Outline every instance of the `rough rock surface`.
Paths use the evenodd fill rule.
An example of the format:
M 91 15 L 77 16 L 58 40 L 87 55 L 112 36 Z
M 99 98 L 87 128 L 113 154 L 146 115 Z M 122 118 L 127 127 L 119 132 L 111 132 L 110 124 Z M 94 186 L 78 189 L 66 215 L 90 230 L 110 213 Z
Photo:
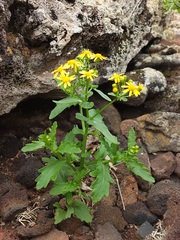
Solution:
M 174 171 L 176 167 L 176 162 L 174 154 L 172 152 L 168 152 L 166 153 L 160 154 L 152 160 L 151 161 L 152 174 L 154 178 L 158 181 L 162 180 L 163 179 L 169 179 L 171 175 Z
M 138 201 L 138 202 L 135 203 L 127 206 L 125 210 L 124 212 L 123 210 L 123 216 L 126 221 L 130 224 L 134 224 L 139 226 L 145 222 L 147 221 L 152 224 L 154 224 L 157 220 L 157 216 L 151 213 L 147 207 L 143 202 Z
M 120 234 L 117 230 L 111 223 L 108 222 L 103 225 L 99 225 L 97 226 L 97 230 L 95 234 L 95 240 L 122 240 L 122 238 Z
M 164 222 L 165 226 L 166 234 L 165 240 L 176 240 L 179 238 L 180 234 L 180 230 L 179 226 L 180 222 L 180 193 L 175 193 L 168 199 L 167 206 L 167 210 L 164 216 Z
M 158 216 L 163 216 L 167 209 L 167 202 L 170 196 L 175 193 L 179 194 L 180 192 L 180 187 L 179 183 L 176 183 L 172 181 L 168 180 L 164 180 L 155 184 L 150 190 L 147 197 L 147 204 L 150 211 Z
M 69 239 L 68 235 L 64 232 L 60 231 L 56 229 L 51 230 L 49 233 L 48 233 L 38 237 L 30 239 L 33 240 L 69 240 Z
M 50 93 L 46 97 L 55 97 L 53 90 L 57 91 L 56 85 L 52 78 L 50 73 L 56 66 L 65 61 L 76 56 L 82 48 L 88 48 L 96 52 L 100 52 L 108 57 L 109 59 L 101 71 L 101 78 L 105 78 L 115 71 L 125 71 L 128 64 L 137 53 L 153 38 L 159 36 L 162 31 L 160 24 L 162 17 L 162 10 L 160 6 L 161 0 L 135 1 L 122 1 L 114 2 L 113 0 L 103 1 L 98 1 L 93 0 L 88 2 L 83 0 L 78 0 L 71 2 L 66 1 L 22 0 L 2 0 L 0 7 L 1 16 L 0 25 L 0 36 L 1 41 L 0 48 L 0 104 L 0 115 L 7 113 L 12 109 L 20 102 L 28 97 L 43 93 Z
M 137 120 L 139 124 L 141 133 L 142 141 L 146 144 L 148 152 L 150 153 L 162 151 L 169 151 L 180 152 L 180 114 L 176 113 L 166 112 L 157 112 L 149 114 L 148 114 L 138 117 Z
M 23 211 L 28 205 L 28 199 L 27 190 L 22 186 L 18 183 L 11 182 L 7 181 L 9 182 L 5 182 L 0 185 L 0 207 L 1 205 L 0 212 L 0 216 L 6 221 L 10 220 L 19 212 Z
M 176 161 L 177 165 L 175 171 L 174 172 L 180 179 L 180 153 L 177 153 L 176 156 Z

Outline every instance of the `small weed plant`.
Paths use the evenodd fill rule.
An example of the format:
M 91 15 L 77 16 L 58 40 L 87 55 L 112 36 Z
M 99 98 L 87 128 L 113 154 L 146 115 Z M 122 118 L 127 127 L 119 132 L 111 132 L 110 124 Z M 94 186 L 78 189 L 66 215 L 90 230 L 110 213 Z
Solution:
M 132 96 L 138 97 L 141 93 L 145 89 L 142 84 L 135 84 L 132 80 L 128 80 L 126 75 L 114 73 L 109 79 L 112 83 L 112 91 L 107 95 L 98 89 L 98 85 L 93 84 L 94 79 L 98 77 L 98 73 L 97 66 L 100 61 L 105 61 L 107 58 L 98 53 L 94 54 L 89 50 L 83 50 L 77 57 L 60 66 L 52 72 L 57 83 L 61 90 L 65 92 L 67 97 L 58 101 L 53 101 L 56 105 L 50 114 L 50 119 L 54 119 L 66 109 L 72 106 L 78 106 L 79 111 L 75 114 L 80 123 L 79 125 L 75 125 L 71 131 L 67 133 L 63 141 L 58 144 L 56 138 L 57 122 L 55 121 L 49 130 L 43 134 L 39 135 L 38 140 L 27 144 L 22 149 L 23 152 L 34 151 L 41 149 L 47 149 L 51 153 L 50 157 L 43 157 L 44 167 L 38 170 L 40 174 L 36 180 L 36 189 L 46 188 L 50 182 L 53 182 L 53 186 L 50 191 L 50 195 L 62 195 L 66 198 L 66 204 L 62 207 L 58 201 L 53 205 L 56 207 L 55 216 L 55 224 L 74 215 L 81 220 L 88 223 L 92 221 L 92 217 L 88 208 L 88 202 L 97 203 L 105 196 L 109 196 L 109 190 L 110 186 L 114 181 L 110 173 L 110 166 L 124 162 L 129 169 L 135 174 L 140 176 L 143 179 L 150 182 L 155 182 L 148 170 L 142 163 L 138 161 L 137 155 L 140 150 L 136 143 L 135 131 L 132 128 L 129 133 L 127 150 L 118 147 L 119 143 L 116 136 L 112 135 L 103 121 L 103 118 L 100 113 L 116 101 L 125 101 Z M 88 135 L 93 135 L 98 136 L 99 146 L 95 153 L 92 154 L 92 150 L 86 150 Z M 99 110 L 94 108 L 94 104 L 90 99 L 94 92 L 98 94 L 107 101 L 107 105 Z M 83 184 L 90 175 L 93 180 L 92 184 L 84 190 Z M 78 141 L 77 135 L 82 135 L 82 141 Z
M 179 14 L 180 12 L 180 1 L 178 0 L 163 0 L 163 7 L 165 11 L 168 11 L 177 10 Z

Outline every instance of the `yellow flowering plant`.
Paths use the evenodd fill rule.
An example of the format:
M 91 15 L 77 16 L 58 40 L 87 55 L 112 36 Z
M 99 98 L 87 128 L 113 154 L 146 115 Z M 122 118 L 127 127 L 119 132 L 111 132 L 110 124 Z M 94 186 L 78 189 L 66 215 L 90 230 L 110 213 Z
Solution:
M 55 216 L 55 222 L 56 224 L 69 217 L 74 215 L 83 221 L 92 222 L 92 217 L 86 203 L 90 201 L 95 203 L 101 200 L 104 196 L 108 196 L 110 184 L 114 182 L 110 172 L 110 166 L 115 165 L 121 162 L 125 162 L 126 166 L 135 174 L 150 182 L 155 182 L 149 171 L 143 164 L 138 161 L 137 155 L 140 150 L 136 143 L 136 137 L 133 129 L 130 130 L 128 140 L 128 150 L 118 148 L 119 143 L 116 136 L 112 135 L 103 121 L 101 113 L 103 111 L 116 101 L 127 101 L 128 97 L 134 96 L 138 97 L 145 88 L 139 83 L 137 86 L 132 80 L 128 80 L 126 75 L 115 73 L 109 79 L 112 83 L 112 92 L 107 95 L 98 89 L 98 85 L 93 84 L 94 79 L 98 77 L 97 63 L 108 59 L 99 53 L 95 54 L 88 50 L 83 50 L 76 58 L 68 61 L 57 68 L 52 73 L 60 89 L 66 93 L 67 97 L 58 101 L 53 101 L 56 105 L 50 114 L 49 118 L 53 119 L 60 114 L 67 108 L 74 106 L 79 106 L 79 112 L 76 113 L 76 118 L 81 122 L 80 126 L 75 125 L 71 131 L 67 133 L 65 139 L 58 144 L 56 138 L 57 122 L 55 121 L 49 131 L 39 135 L 38 140 L 27 144 L 22 149 L 23 152 L 33 151 L 45 148 L 51 152 L 51 157 L 47 157 L 41 158 L 45 166 L 38 170 L 40 174 L 36 180 L 36 189 L 46 188 L 51 181 L 54 184 L 49 194 L 56 195 L 64 195 L 66 199 L 66 203 L 65 207 L 58 202 L 53 205 L 56 207 Z M 94 109 L 94 103 L 89 100 L 95 91 L 98 94 L 107 101 L 107 105 L 100 110 Z M 99 146 L 96 152 L 92 154 L 92 150 L 86 150 L 88 135 L 96 135 L 99 140 Z M 91 185 L 84 188 L 84 182 L 90 175 L 94 180 Z M 82 141 L 78 140 L 77 135 L 82 135 Z

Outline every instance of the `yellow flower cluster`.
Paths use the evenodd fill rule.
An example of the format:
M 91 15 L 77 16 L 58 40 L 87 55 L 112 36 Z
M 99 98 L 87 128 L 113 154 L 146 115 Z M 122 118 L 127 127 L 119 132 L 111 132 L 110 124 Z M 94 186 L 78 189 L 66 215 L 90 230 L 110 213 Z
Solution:
M 143 85 L 139 83 L 138 87 L 130 78 L 127 82 L 127 77 L 126 75 L 114 73 L 108 80 L 112 80 L 115 82 L 112 85 L 112 87 L 113 93 L 118 94 L 121 89 L 124 89 L 121 91 L 125 94 L 129 93 L 128 94 L 128 95 L 130 98 L 133 94 L 136 98 L 137 97 L 139 96 L 141 91 L 146 90 L 143 86 Z
M 63 85 L 65 89 L 69 86 L 70 88 L 71 84 L 71 81 L 75 80 L 77 74 L 81 74 L 80 78 L 86 79 L 88 81 L 93 81 L 94 78 L 98 77 L 97 71 L 94 69 L 90 69 L 86 66 L 85 65 L 85 61 L 90 60 L 95 60 L 93 61 L 97 64 L 100 60 L 107 60 L 107 57 L 105 57 L 99 53 L 94 54 L 91 51 L 87 49 L 88 50 L 83 50 L 82 53 L 79 54 L 76 59 L 72 59 L 68 61 L 64 65 L 60 65 L 56 70 L 52 71 L 52 74 L 54 74 L 54 78 L 58 81 L 58 86 L 59 86 Z M 70 69 L 71 69 L 71 73 L 66 71 Z

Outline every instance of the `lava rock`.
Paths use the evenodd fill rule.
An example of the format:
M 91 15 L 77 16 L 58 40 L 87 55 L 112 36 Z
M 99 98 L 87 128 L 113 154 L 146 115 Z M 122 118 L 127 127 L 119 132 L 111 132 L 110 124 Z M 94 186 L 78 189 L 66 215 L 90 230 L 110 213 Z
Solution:
M 0 217 L 1 215 L 4 221 L 12 220 L 15 215 L 19 212 L 25 209 L 28 205 L 28 198 L 27 189 L 26 189 L 18 183 L 16 183 L 8 181 L 0 185 L 0 207 L 1 205 L 0 212 Z
M 144 239 L 145 238 L 155 230 L 153 226 L 147 221 L 142 224 L 137 232 L 137 234 L 139 237 Z
M 126 226 L 127 224 L 123 217 L 121 210 L 117 207 L 108 206 L 108 207 L 105 205 L 100 204 L 102 205 L 96 205 L 96 210 L 94 214 L 94 219 L 92 223 L 92 228 L 96 230 L 98 224 L 104 225 L 107 221 L 113 225 L 118 231 L 122 231 Z M 118 218 L 118 222 L 117 220 Z
M 180 223 L 180 193 L 178 192 L 174 193 L 173 193 L 168 200 L 167 205 L 167 210 L 165 214 L 164 215 L 164 220 L 166 235 L 166 240 L 175 240 L 179 239 L 180 233 L 180 227 L 179 229 Z
M 36 224 L 33 226 L 25 226 L 27 227 L 21 226 L 17 227 L 16 229 L 19 235 L 22 237 L 30 238 L 42 235 L 46 233 L 50 232 L 53 227 L 54 223 L 54 218 L 52 218 L 52 211 L 41 210 L 38 215 L 37 217 Z
M 163 216 L 167 209 L 167 201 L 172 194 L 178 192 L 176 193 L 180 193 L 180 187 L 179 183 L 174 182 L 170 180 L 164 180 L 157 183 L 152 187 L 148 193 L 147 200 L 147 204 L 150 211 L 155 214 L 159 216 Z
M 32 240 L 69 240 L 69 239 L 68 235 L 64 232 L 60 231 L 56 229 L 54 229 L 49 232 L 45 234 L 44 234 L 41 236 L 33 238 L 30 239 Z
M 38 170 L 44 165 L 41 162 L 41 161 L 34 159 L 30 159 L 26 161 L 25 161 L 22 167 L 16 172 L 15 176 L 15 180 L 27 188 L 30 188 L 35 187 L 36 183 L 35 180 L 38 176 L 39 175 Z
M 95 234 L 95 240 L 123 240 L 120 234 L 117 230 L 111 223 L 107 222 L 103 225 L 99 225 L 97 226 L 97 230 Z
M 123 210 L 123 216 L 126 221 L 130 224 L 134 224 L 139 226 L 145 222 L 148 221 L 149 223 L 154 224 L 157 220 L 157 216 L 156 216 L 150 212 L 146 205 L 142 202 L 139 201 L 135 203 L 127 206 L 125 210 L 124 212 Z
M 180 179 L 180 153 L 177 153 L 176 156 L 176 161 L 177 165 L 174 172 Z
M 152 160 L 151 161 L 152 174 L 154 178 L 158 181 L 164 179 L 169 179 L 171 175 L 174 171 L 176 167 L 177 164 L 175 158 L 174 154 L 171 152 L 166 152 L 168 153 L 164 153 L 160 154 Z

